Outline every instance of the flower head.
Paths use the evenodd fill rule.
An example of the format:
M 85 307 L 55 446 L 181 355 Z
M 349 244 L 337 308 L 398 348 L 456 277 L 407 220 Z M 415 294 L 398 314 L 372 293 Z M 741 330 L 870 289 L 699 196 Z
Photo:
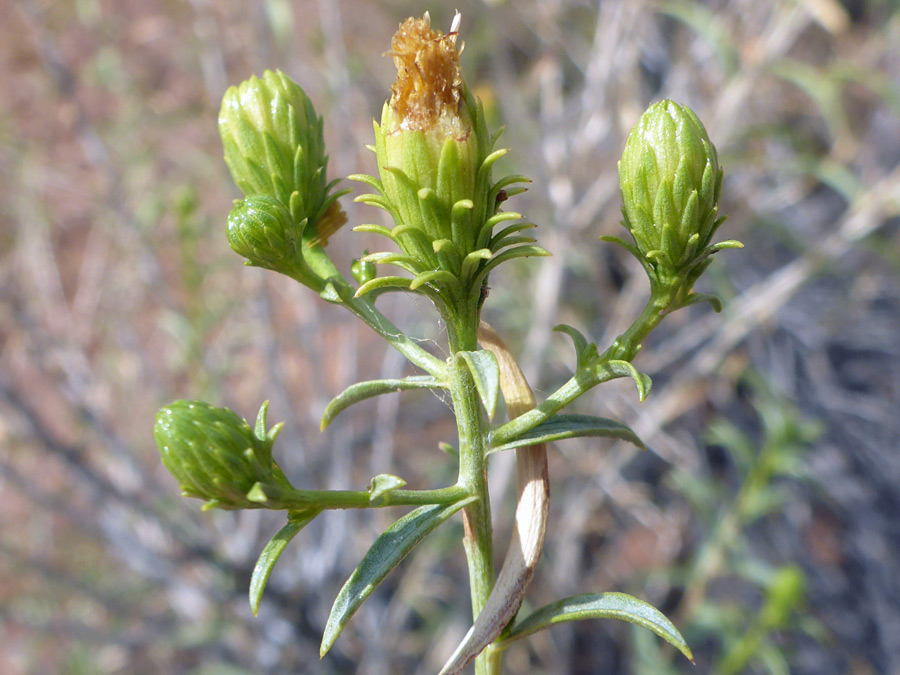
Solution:
M 204 509 L 278 508 L 278 499 L 294 490 L 272 457 L 272 445 L 282 425 L 277 425 L 267 432 L 265 426 L 267 403 L 261 408 L 255 430 L 244 420 L 228 408 L 218 408 L 202 401 L 179 400 L 161 409 L 157 415 L 154 430 L 154 437 L 162 456 L 162 462 L 178 481 L 185 496 L 207 499 Z
M 471 93 L 461 75 L 458 44 L 459 13 L 447 34 L 432 28 L 427 12 L 422 19 L 409 18 L 399 26 L 388 52 L 398 69 L 390 100 L 383 107 L 381 124 L 375 124 L 375 144 L 380 180 L 367 176 L 352 177 L 370 184 L 380 195 L 364 195 L 358 199 L 388 210 L 397 225 L 391 230 L 375 230 L 390 237 L 402 249 L 402 254 L 374 253 L 363 260 L 394 264 L 415 275 L 407 284 L 402 278 L 374 279 L 360 287 L 360 294 L 389 286 L 424 292 L 445 306 L 480 294 L 490 269 L 510 258 L 547 254 L 536 246 L 521 246 L 497 256 L 504 247 L 532 242 L 528 237 L 493 236 L 493 227 L 503 221 L 520 219 L 520 214 L 500 212 L 501 192 L 508 196 L 523 190 L 506 186 L 528 179 L 516 175 L 493 183 L 490 168 L 506 150 L 493 151 L 494 140 L 487 129 L 483 108 Z M 503 230 L 508 236 L 531 226 L 522 224 Z
M 717 224 L 718 201 L 722 182 L 722 171 L 718 163 L 717 151 L 711 142 L 703 125 L 691 109 L 667 99 L 650 106 L 630 132 L 619 166 L 619 174 L 623 200 L 624 225 L 631 231 L 638 249 L 647 257 L 669 267 L 681 267 L 708 244 Z
M 623 206 L 623 224 L 633 236 L 634 246 L 614 239 L 636 255 L 650 275 L 652 283 L 679 289 L 685 302 L 696 280 L 710 262 L 709 256 L 720 249 L 740 247 L 741 243 L 732 241 L 711 244 L 712 237 L 725 218 L 718 215 L 718 204 L 722 183 L 723 171 L 719 165 L 717 152 L 700 120 L 691 109 L 667 99 L 650 106 L 630 132 L 618 167 Z M 694 298 L 710 299 L 695 294 Z
M 460 14 L 456 15 L 451 31 L 446 35 L 431 28 L 429 16 L 427 12 L 422 19 L 407 18 L 392 38 L 391 49 L 387 54 L 393 57 L 397 70 L 397 78 L 392 88 L 391 104 L 402 128 L 426 131 L 440 124 L 450 127 L 449 132 L 468 133 L 468 129 L 461 129 L 459 114 L 463 83 L 456 44 Z

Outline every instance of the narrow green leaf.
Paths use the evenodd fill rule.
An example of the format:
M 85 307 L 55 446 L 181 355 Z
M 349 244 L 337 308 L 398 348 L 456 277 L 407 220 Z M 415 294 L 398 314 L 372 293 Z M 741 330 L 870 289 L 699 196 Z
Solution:
M 480 285 L 484 279 L 494 268 L 503 263 L 517 258 L 538 257 L 545 257 L 552 254 L 540 247 L 533 245 L 520 245 L 503 251 L 495 256 L 485 265 L 481 269 L 474 281 L 474 285 Z
M 385 197 L 381 195 L 369 194 L 365 194 L 355 197 L 353 201 L 356 203 L 362 203 L 380 208 L 391 214 L 392 216 L 396 214 L 393 204 Z
M 373 263 L 377 265 L 388 264 L 399 266 L 412 272 L 417 273 L 421 271 L 422 267 L 418 260 L 402 253 L 392 252 L 378 252 L 362 256 L 359 261 Z
M 455 243 L 449 239 L 440 239 L 433 242 L 433 252 L 437 255 L 441 268 L 454 274 L 459 276 L 462 259 Z
M 495 203 L 500 191 L 505 189 L 508 186 L 515 183 L 532 183 L 531 179 L 523 175 L 509 175 L 500 179 L 493 185 L 489 194 L 489 203 Z M 506 193 L 510 193 L 508 189 Z
M 564 333 L 572 339 L 576 352 L 578 356 L 585 351 L 589 343 L 586 337 L 582 333 L 572 326 L 565 324 L 558 324 L 551 329 L 556 332 Z
M 457 354 L 463 359 L 468 367 L 473 377 L 478 394 L 490 421 L 494 417 L 499 399 L 500 389 L 500 376 L 499 365 L 495 356 L 491 351 L 484 350 L 476 351 L 462 351 Z
M 469 285 L 470 280 L 474 277 L 483 260 L 489 260 L 494 256 L 488 248 L 482 248 L 469 253 L 463 260 L 461 267 L 460 278 L 464 284 Z
M 518 220 L 523 217 L 521 213 L 513 212 L 501 211 L 489 218 L 483 227 L 492 228 L 501 222 L 512 220 Z
M 438 198 L 436 192 L 431 188 L 421 188 L 417 193 L 422 221 L 426 231 L 432 238 L 437 239 L 443 238 L 450 239 L 452 236 L 450 224 L 450 214 L 448 210 Z
M 394 523 L 377 539 L 347 581 L 337 596 L 326 625 L 320 650 L 320 656 L 324 656 L 331 648 L 357 609 L 371 594 L 391 570 L 395 568 L 421 540 L 455 513 L 475 499 L 469 498 L 450 505 L 428 505 L 417 508 Z
M 326 407 L 321 420 L 321 429 L 323 430 L 345 409 L 358 402 L 378 395 L 416 389 L 438 388 L 445 389 L 446 384 L 431 376 L 412 376 L 404 379 L 389 379 L 361 382 L 350 386 L 333 399 Z
M 639 394 L 639 399 L 642 403 L 649 394 L 652 385 L 652 381 L 649 375 L 639 372 L 630 362 L 621 360 L 613 360 L 599 365 L 599 370 L 606 370 L 611 373 L 614 377 L 631 377 L 634 381 Z
M 645 445 L 631 428 L 626 425 L 612 419 L 578 414 L 558 414 L 550 417 L 545 421 L 510 441 L 499 446 L 491 448 L 490 452 L 497 452 L 516 448 L 578 437 L 608 437 L 628 441 L 646 450 Z
M 609 592 L 597 594 L 584 594 L 564 599 L 550 604 L 536 611 L 526 618 L 516 622 L 498 645 L 503 646 L 507 643 L 525 637 L 555 624 L 579 620 L 613 618 L 629 622 L 649 629 L 678 649 L 684 656 L 693 662 L 692 651 L 674 625 L 657 609 L 645 602 L 624 593 Z
M 506 195 L 507 199 L 517 195 L 528 191 L 528 188 L 521 186 L 509 188 L 504 191 Z
M 446 454 L 458 460 L 459 458 L 459 453 L 457 449 L 452 445 L 443 441 L 438 444 L 439 449 Z
M 489 248 L 494 249 L 496 243 L 514 234 L 528 229 L 532 229 L 537 227 L 536 223 L 526 222 L 520 222 L 508 226 L 493 236 L 489 244 Z
M 709 304 L 716 313 L 722 312 L 723 306 L 721 300 L 715 295 L 692 292 L 687 298 L 682 307 L 686 307 L 694 304 L 705 303 Z
M 532 244 L 536 242 L 536 238 L 524 235 L 519 236 L 513 236 L 504 238 L 499 240 L 492 246 L 492 250 L 497 251 L 505 248 L 522 244 Z
M 496 161 L 509 152 L 509 150 L 504 148 L 494 151 L 487 156 L 480 167 L 479 167 L 476 179 L 476 184 L 480 183 L 486 176 L 491 167 Z
M 744 244 L 742 242 L 735 240 L 728 240 L 716 243 L 708 247 L 704 252 L 709 254 L 717 252 L 721 250 L 730 249 L 739 249 L 744 248 Z
M 262 597 L 273 568 L 290 541 L 310 522 L 314 519 L 318 512 L 306 513 L 301 516 L 290 516 L 287 524 L 270 540 L 261 553 L 257 561 L 251 577 L 249 592 L 249 597 L 251 612 L 257 617 Z
M 588 342 L 585 336 L 579 331 L 573 327 L 565 324 L 559 324 L 551 330 L 563 333 L 567 335 L 572 339 L 576 354 L 576 369 L 580 370 L 598 356 L 596 345 Z
M 352 231 L 359 233 L 369 233 L 378 234 L 387 237 L 396 243 L 398 242 L 393 235 L 391 229 L 382 225 L 374 224 L 363 224 L 352 227 Z

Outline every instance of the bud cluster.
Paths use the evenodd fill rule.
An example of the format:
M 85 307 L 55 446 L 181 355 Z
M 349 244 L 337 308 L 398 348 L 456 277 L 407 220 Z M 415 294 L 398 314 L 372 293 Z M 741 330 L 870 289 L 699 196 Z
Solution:
M 342 193 L 332 191 L 338 180 L 328 183 L 326 178 L 327 158 L 325 151 L 322 120 L 301 88 L 281 71 L 266 71 L 262 78 L 253 77 L 226 91 L 219 114 L 219 127 L 227 164 L 234 180 L 246 198 L 237 202 L 229 218 L 228 237 L 231 247 L 251 264 L 283 273 L 317 290 L 322 290 L 324 280 L 336 273 L 322 248 L 330 235 L 347 221 L 336 200 Z

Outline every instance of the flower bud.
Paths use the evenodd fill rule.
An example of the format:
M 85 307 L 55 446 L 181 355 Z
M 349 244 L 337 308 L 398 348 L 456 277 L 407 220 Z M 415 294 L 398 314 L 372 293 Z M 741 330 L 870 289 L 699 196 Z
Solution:
M 255 265 L 278 271 L 289 270 L 294 263 L 296 251 L 294 245 L 300 238 L 289 212 L 281 202 L 274 198 L 262 195 L 252 195 L 243 200 L 237 201 L 229 214 L 227 222 L 227 238 L 233 250 Z
M 266 71 L 261 78 L 254 76 L 238 85 L 230 87 L 224 95 L 219 115 L 219 128 L 225 153 L 225 160 L 237 185 L 246 196 L 260 194 L 276 198 L 288 207 L 293 192 L 298 191 L 305 204 L 304 217 L 312 215 L 324 199 L 326 161 L 321 121 L 302 89 L 282 72 Z
M 252 195 L 243 200 L 237 201 L 229 214 L 227 222 L 227 237 L 232 250 L 247 259 L 248 264 L 280 272 L 316 290 L 321 290 L 322 281 L 305 262 L 303 254 L 302 229 L 295 224 L 288 209 L 277 199 L 262 195 Z
M 154 437 L 162 456 L 162 462 L 178 481 L 184 495 L 207 500 L 204 509 L 278 508 L 282 497 L 294 490 L 272 457 L 272 445 L 281 425 L 277 425 L 266 434 L 265 427 L 266 404 L 261 408 L 255 432 L 243 418 L 226 408 L 216 408 L 204 402 L 179 400 L 161 409 L 157 415 L 154 430 Z
M 331 194 L 334 183 L 326 183 L 327 158 L 325 151 L 322 120 L 301 88 L 281 71 L 266 71 L 261 78 L 253 77 L 225 91 L 219 115 L 219 128 L 227 164 L 236 184 L 247 197 L 264 196 L 281 204 L 289 213 L 294 225 L 288 239 L 299 254 L 309 258 L 306 250 L 300 248 L 300 241 L 312 248 L 327 242 L 327 238 L 347 220 L 335 200 L 344 192 Z M 268 266 L 251 258 L 251 263 Z M 317 257 L 325 257 L 320 250 Z
M 376 277 L 376 269 L 374 263 L 359 259 L 353 259 L 351 266 L 351 273 L 355 280 L 361 285 L 370 281 Z M 364 255 L 368 255 L 368 250 L 366 250 Z
M 717 153 L 702 123 L 691 109 L 665 99 L 650 106 L 630 132 L 618 167 L 623 203 L 624 226 L 632 233 L 637 248 L 659 272 L 671 275 L 688 269 L 701 258 L 715 231 L 724 219 L 717 217 L 723 175 L 718 163 Z

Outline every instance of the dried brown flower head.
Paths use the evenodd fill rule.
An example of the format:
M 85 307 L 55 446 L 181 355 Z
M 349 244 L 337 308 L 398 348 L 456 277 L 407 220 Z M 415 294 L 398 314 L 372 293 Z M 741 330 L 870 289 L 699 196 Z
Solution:
M 431 28 L 429 16 L 427 12 L 421 19 L 409 18 L 402 23 L 392 39 L 391 50 L 385 54 L 393 57 L 398 73 L 392 91 L 391 105 L 401 122 L 402 128 L 414 130 L 428 130 L 436 126 L 450 112 L 454 117 L 458 114 L 462 88 L 456 30 L 459 23 L 459 14 L 455 18 L 450 32 L 446 35 Z

